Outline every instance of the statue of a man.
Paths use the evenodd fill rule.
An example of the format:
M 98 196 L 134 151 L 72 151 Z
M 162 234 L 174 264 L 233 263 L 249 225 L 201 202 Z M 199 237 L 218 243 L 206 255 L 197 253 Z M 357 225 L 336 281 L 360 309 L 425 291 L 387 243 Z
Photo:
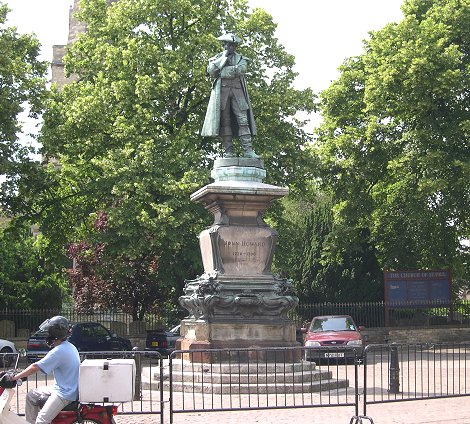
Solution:
M 213 79 L 212 89 L 201 136 L 216 137 L 222 139 L 225 157 L 233 157 L 233 138 L 238 136 L 246 158 L 258 158 L 252 147 L 252 136 L 256 134 L 256 127 L 244 75 L 246 71 L 248 59 L 235 52 L 241 40 L 236 35 L 229 33 L 217 38 L 223 43 L 224 51 L 209 59 L 207 71 Z

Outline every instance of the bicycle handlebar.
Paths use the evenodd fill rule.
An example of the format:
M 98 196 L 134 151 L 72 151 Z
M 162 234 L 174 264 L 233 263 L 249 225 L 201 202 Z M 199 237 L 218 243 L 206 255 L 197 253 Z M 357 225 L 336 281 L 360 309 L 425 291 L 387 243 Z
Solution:
M 13 388 L 22 384 L 22 380 L 12 380 L 11 378 L 15 376 L 17 374 L 18 370 L 10 370 L 8 371 L 1 371 L 0 374 L 0 387 L 7 388 Z

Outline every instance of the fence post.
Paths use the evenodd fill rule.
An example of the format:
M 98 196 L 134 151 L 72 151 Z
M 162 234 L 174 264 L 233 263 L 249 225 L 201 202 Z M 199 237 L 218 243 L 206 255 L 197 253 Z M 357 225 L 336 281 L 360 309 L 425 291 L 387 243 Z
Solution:
M 398 347 L 396 343 L 392 343 L 390 347 L 390 354 L 389 377 L 389 393 L 396 394 L 400 393 L 400 381 L 399 383 L 400 370 L 398 352 Z
M 141 354 L 137 352 L 139 348 L 135 346 L 132 350 L 134 351 L 134 358 L 136 365 L 135 387 L 134 390 L 134 400 L 140 400 L 142 399 L 141 394 L 141 377 L 142 369 L 141 358 Z

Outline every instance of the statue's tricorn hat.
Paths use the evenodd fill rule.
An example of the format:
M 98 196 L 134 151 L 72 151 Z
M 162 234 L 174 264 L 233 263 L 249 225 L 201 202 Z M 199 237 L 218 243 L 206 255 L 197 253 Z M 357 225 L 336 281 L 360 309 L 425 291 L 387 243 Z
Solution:
M 223 35 L 216 39 L 222 42 L 229 42 L 237 44 L 241 43 L 242 40 L 239 37 L 232 33 L 227 33 Z

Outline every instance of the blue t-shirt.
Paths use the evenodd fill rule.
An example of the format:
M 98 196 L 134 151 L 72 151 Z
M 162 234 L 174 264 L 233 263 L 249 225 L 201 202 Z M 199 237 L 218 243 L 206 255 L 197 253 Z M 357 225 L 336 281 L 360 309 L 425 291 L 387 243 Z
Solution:
M 59 397 L 66 400 L 74 401 L 78 399 L 78 389 L 79 375 L 80 359 L 78 351 L 74 345 L 67 341 L 63 342 L 48 352 L 46 356 L 35 363 L 44 373 L 48 374 L 53 373 L 55 379 L 54 390 Z

